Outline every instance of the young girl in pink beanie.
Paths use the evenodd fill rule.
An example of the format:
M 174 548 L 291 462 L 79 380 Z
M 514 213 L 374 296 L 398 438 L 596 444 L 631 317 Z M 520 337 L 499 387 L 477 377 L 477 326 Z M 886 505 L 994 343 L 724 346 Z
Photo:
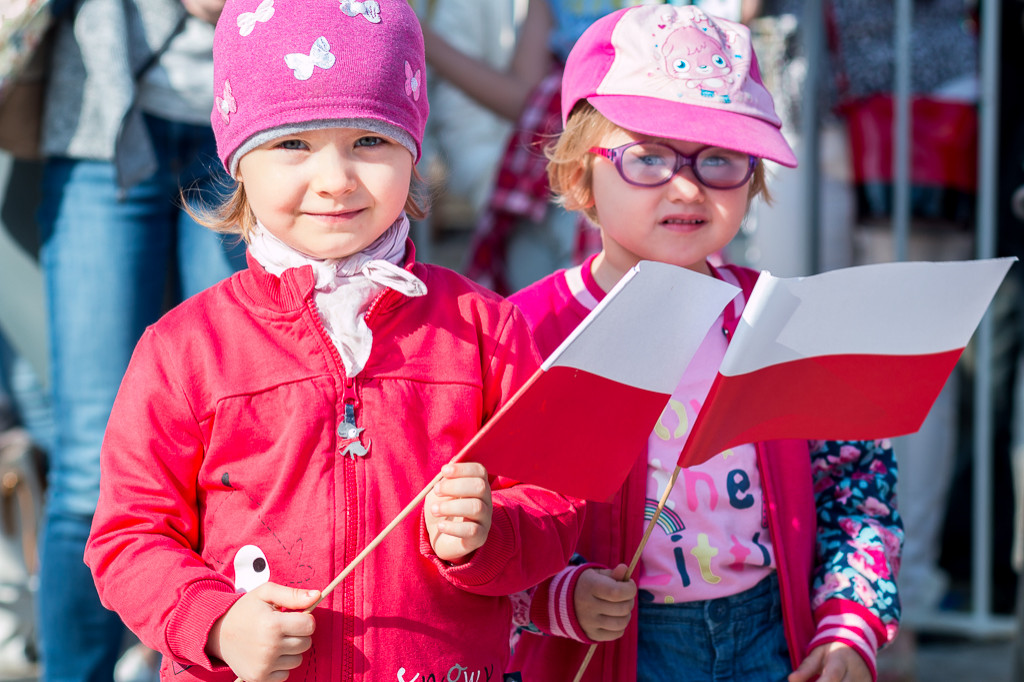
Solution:
M 248 269 L 188 300 L 146 331 L 135 352 L 115 404 L 103 445 L 100 501 L 86 554 L 104 604 L 117 612 L 144 643 L 162 652 L 164 680 L 387 680 L 500 679 L 509 657 L 510 595 L 563 568 L 580 527 L 576 503 L 548 491 L 488 476 L 479 463 L 447 463 L 533 372 L 539 361 L 527 326 L 515 307 L 447 269 L 416 263 L 407 219 L 424 211 L 410 191 L 428 110 L 420 26 L 406 0 L 228 0 L 216 28 L 213 125 L 221 161 L 238 183 L 233 195 L 204 217 L 212 229 L 238 233 L 248 244 Z M 324 588 L 441 470 L 445 476 L 426 497 L 422 513 L 403 522 L 310 612 Z

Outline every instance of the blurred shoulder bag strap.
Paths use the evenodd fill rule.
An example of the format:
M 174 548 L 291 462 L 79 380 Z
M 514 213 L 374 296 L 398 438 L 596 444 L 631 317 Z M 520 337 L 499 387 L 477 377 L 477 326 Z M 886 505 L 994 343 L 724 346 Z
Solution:
M 53 38 L 53 28 L 62 13 L 69 10 L 73 2 L 69 0 L 20 0 L 4 8 L 0 23 L 0 147 L 20 159 L 35 159 L 40 157 L 39 145 L 46 81 Z

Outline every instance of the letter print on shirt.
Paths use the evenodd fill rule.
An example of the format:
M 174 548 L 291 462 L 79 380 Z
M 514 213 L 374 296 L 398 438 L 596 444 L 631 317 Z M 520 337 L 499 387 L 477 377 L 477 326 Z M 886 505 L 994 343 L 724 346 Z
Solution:
M 642 600 L 655 603 L 670 603 L 710 599 L 730 595 L 752 587 L 772 569 L 771 549 L 762 525 L 762 498 L 756 448 L 749 444 L 727 450 L 699 465 L 682 469 L 671 491 L 665 493 L 680 454 L 729 343 L 722 334 L 710 333 L 705 339 L 658 420 L 648 440 L 647 455 L 648 459 L 645 516 L 649 522 L 662 497 L 666 500 L 655 530 L 650 535 L 641 557 L 638 581 Z

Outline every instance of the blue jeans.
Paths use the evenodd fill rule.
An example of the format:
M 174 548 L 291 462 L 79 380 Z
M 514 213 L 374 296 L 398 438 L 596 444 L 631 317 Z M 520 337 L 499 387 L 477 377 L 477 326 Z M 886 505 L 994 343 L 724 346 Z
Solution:
M 18 355 L 0 329 L 0 403 L 5 396 L 13 411 L 13 421 L 26 429 L 36 445 L 46 452 L 52 450 L 54 426 L 49 394 L 41 384 L 35 371 L 24 357 Z M 0 415 L 0 423 L 5 420 Z
M 179 186 L 199 188 L 206 204 L 217 203 L 225 185 L 225 174 L 216 157 L 214 139 L 210 127 L 181 124 L 147 116 L 146 120 L 157 153 L 160 169 L 149 178 L 123 192 L 117 187 L 112 163 L 61 158 L 48 159 L 44 172 L 42 205 L 40 209 L 41 255 L 48 305 L 55 435 L 49 463 L 47 513 L 42 537 L 39 612 L 44 675 L 47 682 L 109 681 L 122 642 L 120 620 L 99 604 L 91 576 L 81 560 L 99 492 L 101 442 L 112 404 L 133 350 L 145 327 L 156 321 L 168 306 L 223 279 L 244 263 L 244 246 L 237 237 L 218 235 L 195 223 L 179 206 Z M 167 282 L 176 284 L 168 296 Z
M 792 670 L 785 638 L 777 577 L 774 573 L 749 590 L 732 596 L 712 600 L 665 605 L 641 603 L 639 610 L 638 682 L 658 682 L 671 679 L 675 682 L 783 682 Z

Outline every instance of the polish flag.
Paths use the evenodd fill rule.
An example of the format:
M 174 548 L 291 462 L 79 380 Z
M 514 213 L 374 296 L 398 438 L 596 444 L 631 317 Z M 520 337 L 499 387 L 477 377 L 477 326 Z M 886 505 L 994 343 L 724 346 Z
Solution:
M 736 445 L 774 439 L 802 439 L 857 440 L 899 436 L 919 429 L 1015 258 L 974 261 L 890 263 L 849 268 L 803 278 L 778 278 L 763 272 L 758 279 L 718 373 L 679 458 L 679 467 L 694 466 Z
M 489 472 L 577 497 L 599 501 L 608 500 L 620 488 L 691 359 L 724 308 L 740 291 L 734 285 L 672 265 L 643 261 L 630 271 L 455 459 L 483 463 Z

